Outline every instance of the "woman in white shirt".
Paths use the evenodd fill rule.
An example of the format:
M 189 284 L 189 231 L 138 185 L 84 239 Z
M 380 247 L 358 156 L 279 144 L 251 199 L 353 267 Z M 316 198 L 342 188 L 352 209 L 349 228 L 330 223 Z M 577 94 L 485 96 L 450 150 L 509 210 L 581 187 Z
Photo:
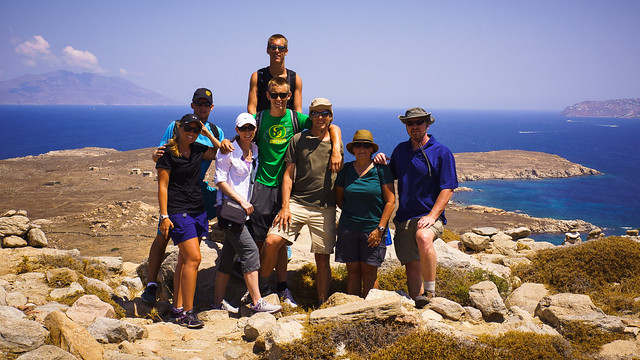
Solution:
M 258 248 L 248 230 L 246 223 L 254 209 L 249 201 L 253 182 L 252 175 L 257 167 L 258 151 L 256 144 L 252 141 L 256 132 L 256 122 L 253 116 L 247 113 L 241 113 L 236 119 L 236 125 L 235 129 L 238 135 L 233 143 L 234 150 L 227 154 L 218 153 L 216 160 L 215 182 L 218 187 L 218 204 L 221 204 L 224 198 L 232 199 L 246 211 L 246 220 L 243 224 L 235 223 L 224 218 L 218 213 L 219 226 L 225 231 L 225 238 L 216 275 L 214 299 L 212 303 L 212 308 L 234 312 L 238 311 L 224 300 L 226 287 L 233 270 L 234 257 L 237 253 L 248 291 L 251 296 L 252 302 L 249 307 L 256 312 L 268 312 L 273 313 L 281 310 L 281 306 L 268 303 L 262 298 L 259 289 L 258 271 L 260 267 L 260 256 Z

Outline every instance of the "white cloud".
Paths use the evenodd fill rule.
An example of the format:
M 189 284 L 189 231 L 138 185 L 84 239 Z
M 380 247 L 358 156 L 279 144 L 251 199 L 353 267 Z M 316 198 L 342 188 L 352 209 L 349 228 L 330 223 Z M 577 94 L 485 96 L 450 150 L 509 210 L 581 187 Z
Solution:
M 51 54 L 50 49 L 50 45 L 43 37 L 39 35 L 35 35 L 33 41 L 27 41 L 20 44 L 15 48 L 16 53 L 30 57 L 35 58 L 47 56 Z
M 98 72 L 106 72 L 99 66 L 97 57 L 95 55 L 88 51 L 77 50 L 70 46 L 66 46 L 63 50 L 63 57 L 66 63 L 71 66 L 79 67 L 91 70 Z

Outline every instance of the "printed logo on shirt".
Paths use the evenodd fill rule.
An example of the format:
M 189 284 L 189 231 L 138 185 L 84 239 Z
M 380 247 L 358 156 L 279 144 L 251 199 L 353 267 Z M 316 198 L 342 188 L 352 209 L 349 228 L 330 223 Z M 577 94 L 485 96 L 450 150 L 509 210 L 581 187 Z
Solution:
M 287 132 L 286 128 L 282 125 L 278 124 L 269 128 L 269 136 L 270 140 L 268 141 L 272 144 L 282 144 L 287 142 L 287 137 L 286 139 Z

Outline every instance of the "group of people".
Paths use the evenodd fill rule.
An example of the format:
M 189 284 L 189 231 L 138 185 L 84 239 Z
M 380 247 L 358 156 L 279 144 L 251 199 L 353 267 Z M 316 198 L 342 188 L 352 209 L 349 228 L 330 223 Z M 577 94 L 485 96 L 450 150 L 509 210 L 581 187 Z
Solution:
M 410 139 L 397 145 L 390 158 L 380 151 L 369 130 L 358 130 L 346 147 L 356 160 L 343 165 L 342 131 L 333 122 L 333 106 L 327 98 L 316 98 L 310 103 L 308 115 L 302 113 L 302 81 L 299 75 L 284 66 L 284 59 L 288 52 L 288 41 L 283 35 L 275 34 L 266 42 L 271 65 L 252 73 L 246 112 L 236 116 L 234 138 L 225 140 L 223 130 L 208 121 L 213 107 L 213 93 L 202 87 L 195 91 L 191 105 L 193 112 L 170 124 L 153 156 L 158 174 L 158 195 L 160 218 L 157 234 L 149 253 L 148 283 L 141 297 L 145 302 L 154 303 L 158 286 L 156 280 L 168 240 L 172 239 L 180 250 L 175 271 L 171 320 L 192 329 L 202 327 L 203 323 L 192 310 L 200 257 L 200 240 L 207 237 L 209 220 L 217 216 L 219 225 L 225 235 L 216 274 L 213 308 L 235 312 L 239 310 L 225 300 L 225 290 L 237 261 L 248 290 L 241 300 L 256 312 L 279 312 L 283 305 L 268 303 L 262 296 L 272 292 L 269 280 L 275 268 L 275 289 L 283 304 L 293 307 L 298 306 L 287 284 L 287 246 L 292 245 L 304 225 L 308 226 L 317 269 L 316 281 L 318 305 L 328 298 L 331 278 L 330 255 L 335 251 L 335 261 L 347 264 L 347 293 L 365 297 L 371 288 L 377 288 L 377 271 L 386 255 L 389 222 L 396 202 L 394 179 L 398 181 L 398 207 L 394 220 L 396 232 L 394 240 L 397 257 L 406 268 L 408 291 L 418 307 L 424 307 L 435 294 L 436 254 L 432 243 L 442 233 L 445 222 L 444 209 L 458 183 L 453 154 L 426 131 L 435 119 L 422 108 L 411 108 L 398 118 L 405 124 Z M 205 173 L 215 159 L 215 189 L 205 181 Z M 342 210 L 336 225 L 336 205 Z

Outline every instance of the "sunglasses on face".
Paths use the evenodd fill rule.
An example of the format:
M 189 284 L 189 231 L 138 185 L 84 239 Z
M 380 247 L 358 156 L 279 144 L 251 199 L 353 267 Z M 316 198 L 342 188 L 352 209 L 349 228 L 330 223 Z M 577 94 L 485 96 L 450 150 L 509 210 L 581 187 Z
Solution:
M 255 130 L 255 126 L 249 124 L 238 128 L 238 130 L 242 132 L 251 131 Z
M 277 50 L 279 51 L 283 51 L 287 50 L 287 46 L 271 45 L 270 46 L 269 44 L 268 49 L 273 51 Z
M 353 144 L 354 149 L 355 148 L 360 148 L 369 149 L 373 147 L 373 145 L 368 143 L 359 143 L 357 142 Z
M 196 134 L 200 134 L 202 130 L 202 128 L 200 127 L 193 127 L 186 125 L 182 125 L 183 130 L 186 132 L 191 132 Z
M 331 112 L 327 110 L 323 110 L 325 111 L 311 111 L 310 114 L 312 116 L 317 117 L 324 116 L 322 117 L 327 117 L 331 115 Z
M 270 92 L 269 94 L 272 100 L 273 99 L 286 99 L 288 97 L 289 93 L 274 93 Z
M 426 119 L 422 118 L 414 120 L 406 120 L 405 122 L 406 126 L 421 125 L 425 123 Z
M 211 105 L 208 102 L 204 101 L 199 101 L 195 100 L 197 101 L 193 101 L 193 104 L 200 107 L 207 106 L 207 107 Z

